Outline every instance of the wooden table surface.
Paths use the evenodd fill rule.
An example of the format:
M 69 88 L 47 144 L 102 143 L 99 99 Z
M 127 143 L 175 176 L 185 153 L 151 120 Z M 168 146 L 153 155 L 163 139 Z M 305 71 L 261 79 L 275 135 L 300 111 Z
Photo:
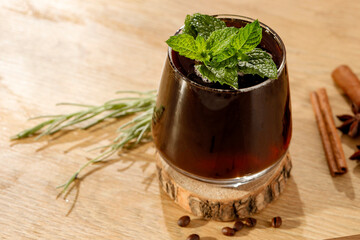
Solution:
M 309 92 L 323 86 L 327 89 L 334 114 L 350 113 L 350 107 L 343 95 L 334 85 L 330 76 L 331 71 L 340 64 L 348 64 L 360 77 L 360 0 L 321 0 L 316 1 L 260 0 L 196 0 L 169 1 L 163 0 L 78 0 L 49 1 L 45 0 L 4 0 L 0 4 L 0 239 L 185 239 L 190 233 L 198 233 L 204 240 L 229 239 L 221 234 L 221 228 L 230 224 L 194 218 L 189 228 L 179 228 L 175 221 L 186 213 L 170 200 L 159 187 L 155 172 L 154 148 L 151 142 L 133 151 L 123 153 L 113 158 L 111 162 L 90 167 L 80 176 L 84 179 L 77 184 L 66 198 L 56 198 L 59 192 L 55 187 L 63 182 L 89 158 L 96 156 L 97 152 L 88 152 L 91 148 L 110 142 L 115 136 L 115 130 L 120 123 L 116 122 L 86 131 L 72 131 L 61 137 L 44 138 L 37 142 L 33 138 L 15 142 L 8 141 L 10 136 L 36 123 L 27 119 L 38 115 L 71 111 L 75 108 L 54 106 L 60 101 L 99 104 L 116 96 L 115 90 L 150 90 L 158 87 L 167 48 L 165 41 L 181 25 L 187 13 L 232 13 L 256 18 L 272 27 L 282 38 L 287 48 L 287 59 L 291 85 L 293 120 L 293 135 L 290 149 L 293 159 L 292 176 L 284 192 L 279 199 L 257 215 L 258 225 L 253 229 L 245 229 L 238 233 L 234 239 L 321 239 L 360 234 L 360 165 L 348 160 L 349 172 L 345 175 L 334 178 L 330 176 L 309 99 Z M 341 136 L 346 157 L 353 153 L 359 140 Z M 278 229 L 268 228 L 268 219 L 278 215 L 283 218 L 283 226 Z

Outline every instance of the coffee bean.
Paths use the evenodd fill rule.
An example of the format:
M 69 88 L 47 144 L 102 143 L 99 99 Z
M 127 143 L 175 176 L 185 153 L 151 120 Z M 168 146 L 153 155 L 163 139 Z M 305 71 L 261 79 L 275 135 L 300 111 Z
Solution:
M 227 236 L 234 236 L 235 234 L 235 230 L 233 228 L 227 227 L 223 227 L 222 229 L 222 233 Z
M 188 236 L 186 240 L 200 240 L 200 239 L 199 235 L 195 234 L 192 234 Z
M 258 221 L 254 218 L 248 217 L 250 218 L 246 218 L 244 221 L 244 223 L 247 227 L 251 227 L 251 228 L 255 226 L 257 222 Z
M 236 221 L 233 227 L 234 230 L 236 231 L 240 231 L 243 227 L 244 226 L 243 222 L 239 221 Z
M 186 227 L 190 222 L 190 217 L 188 216 L 183 216 L 179 218 L 177 222 L 177 224 L 181 227 Z
M 271 223 L 272 227 L 277 228 L 278 228 L 282 225 L 282 221 L 281 217 L 278 216 L 273 218 Z

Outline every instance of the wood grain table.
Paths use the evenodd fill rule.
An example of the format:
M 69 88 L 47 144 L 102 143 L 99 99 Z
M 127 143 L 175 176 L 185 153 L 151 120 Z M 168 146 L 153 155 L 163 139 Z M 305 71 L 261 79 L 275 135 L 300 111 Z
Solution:
M 186 213 L 172 202 L 159 187 L 155 172 L 154 147 L 151 142 L 131 151 L 123 152 L 107 163 L 88 167 L 68 196 L 56 198 L 59 192 L 55 187 L 61 184 L 89 158 L 96 156 L 97 152 L 88 151 L 94 147 L 108 143 L 115 137 L 115 131 L 121 122 L 110 122 L 86 131 L 78 130 L 36 141 L 32 138 L 15 142 L 9 141 L 9 137 L 19 131 L 36 123 L 27 119 L 38 115 L 73 111 L 73 107 L 55 106 L 59 101 L 99 104 L 116 96 L 115 90 L 150 90 L 158 87 L 167 48 L 165 41 L 182 24 L 186 14 L 200 12 L 209 14 L 230 13 L 256 18 L 272 27 L 282 38 L 286 46 L 292 98 L 293 124 L 293 136 L 290 149 L 293 159 L 292 176 L 282 196 L 263 211 L 256 215 L 259 224 L 253 229 L 245 229 L 237 233 L 234 239 L 323 239 L 360 234 L 360 166 L 355 162 L 348 161 L 350 171 L 345 175 L 334 178 L 330 176 L 309 99 L 309 92 L 323 86 L 327 89 L 334 114 L 351 113 L 346 99 L 334 85 L 330 76 L 331 71 L 340 64 L 348 64 L 360 77 L 360 0 L 320 0 L 316 1 L 260 0 L 185 0 L 181 1 L 147 0 L 2 0 L 0 7 L 0 239 L 185 239 L 190 233 L 197 233 L 205 240 L 229 239 L 221 234 L 221 228 L 231 224 L 204 220 L 195 218 L 189 227 L 181 228 L 176 225 L 176 220 Z M 341 136 L 346 157 L 353 153 L 359 140 Z M 278 229 L 269 228 L 269 219 L 278 215 L 283 218 L 283 226 Z

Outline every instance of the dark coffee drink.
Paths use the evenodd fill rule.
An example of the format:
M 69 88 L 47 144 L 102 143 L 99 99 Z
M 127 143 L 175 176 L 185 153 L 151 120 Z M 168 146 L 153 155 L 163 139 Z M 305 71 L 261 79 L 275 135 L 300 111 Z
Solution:
M 285 59 L 285 49 L 279 37 L 270 29 L 263 25 L 263 36 L 259 47 L 271 54 L 278 69 L 278 79 L 268 79 L 252 75 L 238 76 L 239 90 L 234 90 L 227 86 L 216 83 L 206 83 L 194 73 L 194 61 L 179 55 L 170 49 L 164 68 L 155 111 L 152 129 L 155 145 L 161 156 L 171 165 L 182 172 L 191 176 L 205 180 L 216 180 L 233 179 L 261 172 L 279 161 L 288 149 L 292 131 L 290 99 L 288 76 Z M 239 17 L 222 18 L 228 26 L 243 27 L 249 20 Z

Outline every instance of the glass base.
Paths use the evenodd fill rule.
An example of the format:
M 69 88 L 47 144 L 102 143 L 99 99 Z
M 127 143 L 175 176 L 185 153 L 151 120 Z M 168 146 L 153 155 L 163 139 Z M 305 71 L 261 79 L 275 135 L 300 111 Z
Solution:
M 253 182 L 262 178 L 266 178 L 271 176 L 272 174 L 272 170 L 276 169 L 276 168 L 287 154 L 287 152 L 285 152 L 285 153 L 277 162 L 265 169 L 259 172 L 252 174 L 247 175 L 240 177 L 229 179 L 213 179 L 201 177 L 185 171 L 177 167 L 170 162 L 160 154 L 160 156 L 168 165 L 179 173 L 186 176 L 199 181 L 218 186 L 231 188 L 235 188 L 249 184 L 253 183 Z

